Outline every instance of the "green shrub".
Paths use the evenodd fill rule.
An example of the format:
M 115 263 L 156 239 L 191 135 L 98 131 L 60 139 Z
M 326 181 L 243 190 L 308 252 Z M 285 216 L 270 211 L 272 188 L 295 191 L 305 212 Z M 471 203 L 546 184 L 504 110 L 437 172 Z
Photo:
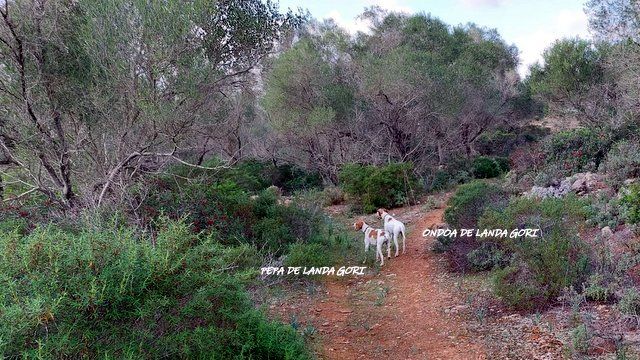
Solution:
M 507 195 L 500 187 L 478 180 L 460 186 L 456 192 L 448 201 L 448 206 L 444 214 L 444 219 L 451 229 L 476 229 L 478 219 L 482 214 L 485 208 L 495 206 L 507 201 Z M 446 244 L 439 245 L 438 250 L 444 250 L 452 268 L 457 271 L 476 270 L 482 270 L 495 265 L 491 259 L 495 260 L 494 256 L 488 248 L 481 248 L 481 244 L 476 241 L 475 236 L 459 236 L 455 238 L 448 240 Z
M 543 143 L 546 164 L 554 166 L 560 170 L 562 176 L 568 176 L 578 172 L 591 171 L 596 171 L 609 150 L 611 146 L 612 137 L 609 133 L 585 128 L 572 129 L 574 130 L 561 131 L 548 137 Z
M 614 229 L 625 221 L 621 201 L 618 197 L 614 196 L 613 197 L 608 194 L 600 192 L 590 197 L 590 216 L 588 222 L 591 225 L 601 228 L 608 226 L 612 229 Z
M 15 218 L 10 217 L 6 218 L 2 218 L 0 221 L 0 233 L 15 232 L 19 234 L 26 234 L 29 229 L 29 224 L 27 219 L 23 218 Z
M 475 143 L 475 147 L 482 155 L 493 155 L 506 156 L 513 148 L 517 143 L 518 135 L 514 132 L 499 129 L 492 132 L 486 132 L 478 137 Z
M 303 244 L 294 244 L 290 246 L 289 252 L 285 261 L 285 266 L 296 267 L 312 267 L 331 266 L 331 263 L 327 263 L 326 250 L 319 244 Z
M 549 186 L 561 179 L 580 172 L 595 172 L 603 161 L 617 135 L 603 130 L 583 128 L 561 131 L 547 137 L 538 144 L 534 144 L 530 146 L 515 150 L 511 156 L 511 162 L 518 175 L 528 179 L 533 179 L 533 183 L 538 186 Z
M 246 358 L 294 359 L 310 357 L 302 340 L 290 326 L 268 321 L 253 305 L 243 286 L 242 272 L 255 272 L 255 249 L 246 245 L 239 248 L 225 248 L 210 237 L 193 234 L 185 224 L 171 221 L 159 223 L 157 234 L 152 238 L 136 236 L 133 231 L 125 229 L 107 229 L 70 232 L 53 227 L 39 228 L 27 236 L 16 233 L 0 233 L 0 357 L 23 358 L 210 358 L 219 359 Z
M 591 335 L 588 328 L 586 324 L 580 324 L 573 329 L 571 334 L 572 340 L 572 349 L 574 353 L 579 354 L 585 354 L 589 349 L 589 342 Z
M 322 214 L 311 209 L 304 209 L 292 204 L 288 206 L 279 203 L 279 195 L 268 188 L 253 196 L 236 184 L 230 181 L 209 183 L 203 180 L 178 183 L 157 179 L 154 187 L 145 199 L 141 212 L 149 224 L 161 214 L 174 218 L 185 217 L 195 233 L 202 232 L 216 234 L 217 239 L 224 244 L 233 245 L 244 243 L 256 244 L 262 251 L 282 255 L 290 244 L 298 241 L 307 242 L 312 241 L 311 236 L 319 231 L 323 221 Z
M 507 259 L 506 255 L 499 247 L 494 244 L 489 243 L 481 243 L 479 247 L 467 253 L 467 260 L 472 270 L 477 271 L 481 271 L 490 270 L 495 268 L 504 267 L 507 263 Z
M 336 205 L 342 204 L 345 200 L 344 192 L 338 187 L 333 186 L 329 186 L 324 188 L 322 192 L 324 201 L 323 203 L 325 206 Z
M 620 200 L 620 204 L 622 211 L 623 217 L 627 223 L 632 224 L 636 224 L 640 223 L 640 184 L 632 184 L 623 191 L 623 195 Z
M 204 166 L 212 168 L 219 167 L 219 170 L 213 171 L 181 165 L 174 166 L 170 172 L 183 178 L 195 179 L 210 186 L 216 183 L 232 182 L 246 192 L 257 193 L 271 186 L 277 186 L 288 194 L 301 190 L 322 188 L 322 179 L 317 172 L 306 171 L 294 165 L 287 164 L 275 165 L 274 163 L 251 159 L 241 161 L 233 166 L 228 167 L 220 160 L 215 157 L 203 163 Z
M 364 212 L 372 212 L 381 207 L 390 208 L 406 204 L 410 202 L 415 196 L 418 189 L 418 185 L 413 173 L 413 166 L 408 163 L 393 163 L 384 166 L 380 166 L 353 164 L 347 164 L 341 170 L 339 176 L 341 186 L 343 190 L 360 204 Z
M 612 181 L 612 184 L 616 189 L 620 188 L 625 180 L 631 178 L 636 178 L 640 177 L 640 146 L 637 142 L 624 140 L 615 144 L 608 153 L 605 160 L 600 164 L 599 171 L 606 173 L 608 178 Z
M 475 227 L 478 219 L 482 214 L 485 208 L 505 201 L 507 196 L 499 187 L 480 180 L 477 180 L 460 186 L 452 197 L 448 200 L 447 207 L 444 214 L 444 219 L 451 228 L 465 228 L 469 229 Z
M 455 239 L 453 238 L 454 237 L 441 235 L 441 236 L 436 237 L 432 246 L 432 251 L 439 254 L 449 251 Z
M 524 237 L 488 238 L 482 239 L 496 244 L 512 258 L 512 264 L 509 271 L 498 273 L 495 284 L 495 292 L 504 298 L 508 304 L 519 308 L 530 309 L 544 306 L 556 299 L 564 288 L 573 287 L 580 288 L 590 274 L 590 249 L 577 235 L 583 227 L 588 214 L 586 203 L 573 195 L 560 199 L 554 198 L 538 199 L 520 198 L 514 199 L 504 208 L 489 208 L 478 221 L 478 228 L 499 229 L 522 229 L 527 228 L 540 229 L 538 237 Z M 510 291 L 517 295 L 509 295 Z
M 640 293 L 635 287 L 631 287 L 624 290 L 622 295 L 618 302 L 617 307 L 620 312 L 626 317 L 633 320 L 637 323 L 640 323 Z
M 480 179 L 493 178 L 501 175 L 509 171 L 509 161 L 507 158 L 497 157 L 489 157 L 481 156 L 474 159 L 472 167 L 472 173 L 474 177 Z
M 583 292 L 585 296 L 588 300 L 600 302 L 605 302 L 611 299 L 613 292 L 605 282 L 604 275 L 597 273 L 590 275 Z
M 549 134 L 549 129 L 543 127 L 532 125 L 528 125 L 522 127 L 510 129 L 499 129 L 490 132 L 486 132 L 479 136 L 475 142 L 475 148 L 481 155 L 498 156 L 506 157 L 514 150 L 526 144 L 538 141 Z
M 517 266 L 511 266 L 500 269 L 496 269 L 493 276 L 493 292 L 509 306 L 519 309 L 530 310 L 536 308 L 541 303 L 546 302 L 537 286 L 529 280 L 529 274 L 524 268 Z
M 460 169 L 454 171 L 442 170 L 438 170 L 433 173 L 428 179 L 426 189 L 429 191 L 437 191 L 446 190 L 456 185 L 464 183 L 470 180 L 471 176 L 469 172 L 465 170 Z

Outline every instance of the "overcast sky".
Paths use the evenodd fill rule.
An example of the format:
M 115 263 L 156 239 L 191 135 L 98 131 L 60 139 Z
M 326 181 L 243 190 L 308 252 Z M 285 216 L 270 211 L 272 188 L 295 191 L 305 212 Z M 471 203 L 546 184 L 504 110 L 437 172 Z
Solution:
M 464 24 L 472 22 L 485 27 L 496 28 L 508 44 L 516 44 L 520 52 L 520 64 L 519 71 L 524 76 L 529 65 L 541 59 L 542 52 L 556 39 L 568 37 L 589 38 L 587 18 L 583 10 L 585 0 L 404 0 L 321 0 L 315 1 L 293 0 L 279 0 L 282 9 L 308 9 L 314 17 L 321 19 L 332 18 L 339 24 L 352 32 L 367 30 L 367 24 L 355 19 L 365 8 L 376 4 L 387 9 L 412 13 L 422 12 L 431 14 L 452 25 Z

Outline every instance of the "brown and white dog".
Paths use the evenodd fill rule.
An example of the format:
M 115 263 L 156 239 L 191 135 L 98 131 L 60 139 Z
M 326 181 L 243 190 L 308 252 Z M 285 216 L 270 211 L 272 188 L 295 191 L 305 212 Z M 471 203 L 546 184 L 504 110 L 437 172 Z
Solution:
M 364 238 L 365 250 L 365 258 L 363 262 L 366 262 L 366 254 L 368 251 L 370 245 L 376 245 L 376 262 L 380 257 L 381 265 L 382 267 L 384 264 L 384 257 L 382 251 L 382 246 L 386 241 L 388 249 L 388 258 L 390 258 L 390 236 L 384 230 L 380 229 L 375 229 L 368 225 L 361 219 L 356 221 L 353 225 L 354 229 L 361 231 L 365 234 Z
M 377 211 L 378 218 L 383 219 L 384 226 L 384 230 L 390 235 L 388 236 L 393 236 L 393 240 L 395 245 L 396 250 L 395 255 L 397 257 L 399 253 L 398 235 L 402 234 L 403 250 L 403 255 L 405 252 L 405 241 L 406 237 L 405 234 L 406 232 L 404 224 L 389 214 L 387 210 L 383 208 L 379 208 Z

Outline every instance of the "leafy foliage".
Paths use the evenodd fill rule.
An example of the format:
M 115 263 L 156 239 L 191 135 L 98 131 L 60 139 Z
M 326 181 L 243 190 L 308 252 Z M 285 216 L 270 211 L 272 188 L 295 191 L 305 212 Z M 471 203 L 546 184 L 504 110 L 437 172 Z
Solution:
M 535 177 L 535 185 L 549 186 L 562 178 L 567 177 L 579 172 L 595 172 L 603 161 L 612 145 L 614 137 L 612 133 L 602 130 L 587 128 L 578 128 L 571 130 L 560 131 L 546 138 L 541 144 L 542 154 L 535 151 L 529 151 L 528 155 L 532 156 L 534 163 L 530 170 Z M 526 168 L 520 171 L 525 172 Z
M 340 173 L 340 179 L 341 185 L 345 192 L 356 199 L 362 206 L 364 212 L 372 212 L 381 207 L 390 208 L 405 204 L 412 200 L 418 190 L 417 182 L 412 173 L 412 165 L 408 163 L 394 163 L 383 166 L 352 164 L 348 164 L 343 167 Z
M 449 199 L 447 208 L 443 217 L 451 229 L 474 229 L 478 227 L 477 222 L 485 209 L 506 202 L 508 196 L 500 187 L 478 180 L 459 186 L 454 195 Z M 503 262 L 503 257 L 499 250 L 490 244 L 483 245 L 476 240 L 475 236 L 460 236 L 459 233 L 457 237 L 439 245 L 437 250 L 445 250 L 451 267 L 455 270 L 487 270 Z
M 152 187 L 146 196 L 139 212 L 145 223 L 151 223 L 160 216 L 164 215 L 174 219 L 184 218 L 195 233 L 203 231 L 209 234 L 215 234 L 222 244 L 235 245 L 241 243 L 256 244 L 262 251 L 280 255 L 286 253 L 289 244 L 300 242 L 311 242 L 320 240 L 325 221 L 314 209 L 310 210 L 294 205 L 286 206 L 273 184 L 280 184 L 288 192 L 314 188 L 321 184 L 319 176 L 288 165 L 278 166 L 253 160 L 240 162 L 238 166 L 222 169 L 214 174 L 210 171 L 181 166 L 173 167 L 172 172 L 154 179 Z
M 532 67 L 530 85 L 535 93 L 551 99 L 560 99 L 569 94 L 579 94 L 588 91 L 590 86 L 602 80 L 603 72 L 601 61 L 603 56 L 587 41 L 579 39 L 559 40 L 544 52 L 544 68 L 538 65 Z
M 246 273 L 252 273 L 257 265 L 256 248 L 251 246 L 229 247 L 220 246 L 212 237 L 194 235 L 183 222 L 161 222 L 155 239 L 136 237 L 132 231 L 125 229 L 105 229 L 70 232 L 53 227 L 40 228 L 25 236 L 14 231 L 0 234 L 0 283 L 0 355 L 8 357 L 40 357 L 51 358 L 156 357 L 257 358 L 290 359 L 309 358 L 303 342 L 291 327 L 266 320 L 254 307 L 242 286 Z
M 481 154 L 487 156 L 508 156 L 514 151 L 527 144 L 539 141 L 549 134 L 549 130 L 542 127 L 532 125 L 528 125 L 512 129 L 500 129 L 480 135 L 476 141 L 475 146 L 476 150 Z
M 611 150 L 607 153 L 606 157 L 599 167 L 599 171 L 606 173 L 615 188 L 620 188 L 624 181 L 631 178 L 636 178 L 640 177 L 640 145 L 638 142 L 631 140 L 623 140 L 614 144 Z
M 486 238 L 486 240 L 498 244 L 512 259 L 510 266 L 496 273 L 494 291 L 513 307 L 524 309 L 532 309 L 542 307 L 555 300 L 562 290 L 571 286 L 579 288 L 589 275 L 590 269 L 590 254 L 588 246 L 577 236 L 588 215 L 586 203 L 572 196 L 560 199 L 554 198 L 538 199 L 518 198 L 512 199 L 507 207 L 489 208 L 478 222 L 478 227 L 493 229 L 540 229 L 538 237 L 526 237 Z
M 475 178 L 482 179 L 493 178 L 505 173 L 509 170 L 509 161 L 507 158 L 495 157 L 489 157 L 481 156 L 473 159 L 473 168 L 472 172 Z
M 578 129 L 559 132 L 549 137 L 543 146 L 547 161 L 561 164 L 567 172 L 572 173 L 583 171 L 595 171 L 606 154 L 610 146 L 610 138 L 605 133 L 595 130 L 584 128 Z
M 632 184 L 625 190 L 623 194 L 624 194 L 620 200 L 620 205 L 622 209 L 624 219 L 631 224 L 636 224 L 640 223 L 640 184 Z
M 471 161 L 468 159 L 459 157 L 454 159 L 450 159 L 444 168 L 436 170 L 430 173 L 424 174 L 424 180 L 426 191 L 438 191 L 448 189 L 456 185 L 462 184 L 471 180 L 472 176 Z
M 607 86 L 610 81 L 605 70 L 605 59 L 608 49 L 602 44 L 594 44 L 586 40 L 578 39 L 566 39 L 557 41 L 543 53 L 544 65 L 536 64 L 530 68 L 530 74 L 526 82 L 533 94 L 544 101 L 547 106 L 547 110 L 557 114 L 568 116 L 579 116 L 578 120 L 583 124 L 591 126 L 598 126 L 607 123 L 607 113 L 613 110 L 609 107 L 613 100 L 607 92 Z
M 300 38 L 275 60 L 267 78 L 263 104 L 268 114 L 268 120 L 288 146 L 277 150 L 315 167 L 334 182 L 332 175 L 343 164 L 353 162 L 379 164 L 384 161 L 397 162 L 411 162 L 421 174 L 460 155 L 472 157 L 474 144 L 483 133 L 493 130 L 503 119 L 518 120 L 529 114 L 530 95 L 521 91 L 515 69 L 518 63 L 516 49 L 505 42 L 496 31 L 475 25 L 451 26 L 430 15 L 422 14 L 409 15 L 370 8 L 361 15 L 372 22 L 372 32 L 354 37 L 330 22 L 312 22 L 299 34 Z M 309 80 L 300 83 L 300 77 Z
M 236 184 L 228 180 L 223 182 L 213 184 L 202 182 L 176 184 L 165 179 L 158 179 L 156 190 L 148 196 L 143 207 L 145 218 L 151 220 L 162 214 L 174 218 L 185 217 L 195 233 L 202 231 L 209 233 L 215 233 L 223 244 L 233 245 L 240 243 L 249 243 L 254 244 L 267 252 L 281 254 L 286 251 L 288 244 L 299 242 L 309 242 L 319 239 L 320 230 L 323 224 L 323 219 L 312 212 L 293 206 L 279 205 L 278 195 L 272 190 L 263 190 L 257 197 L 253 198 Z
M 257 0 L 225 1 L 196 0 L 187 2 L 141 2 L 132 0 L 51 2 L 24 1 L 5 1 L 2 15 L 5 20 L 1 23 L 0 64 L 7 79 L 0 89 L 0 96 L 6 107 L 0 136 L 11 141 L 3 147 L 3 170 L 8 165 L 20 169 L 12 174 L 31 189 L 63 207 L 101 205 L 106 196 L 114 201 L 125 196 L 116 196 L 115 178 L 126 187 L 141 178 L 122 174 L 126 169 L 141 168 L 153 172 L 166 162 L 167 154 L 177 157 L 176 148 L 190 148 L 208 131 L 213 108 L 225 100 L 223 92 L 233 88 L 265 55 L 270 53 L 286 32 L 299 24 L 302 18 L 292 13 L 282 14 L 275 3 Z M 35 169 L 47 169 L 34 177 Z
M 446 222 L 450 227 L 459 229 L 462 228 L 470 229 L 476 227 L 478 219 L 482 214 L 485 208 L 505 200 L 505 195 L 500 188 L 483 181 L 476 180 L 460 186 L 454 195 L 449 199 L 447 208 L 444 214 L 444 218 Z

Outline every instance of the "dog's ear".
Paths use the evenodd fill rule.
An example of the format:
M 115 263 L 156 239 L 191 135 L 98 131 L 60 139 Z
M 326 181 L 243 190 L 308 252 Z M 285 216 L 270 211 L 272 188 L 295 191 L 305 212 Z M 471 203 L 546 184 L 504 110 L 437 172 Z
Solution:
M 363 220 L 359 219 L 353 224 L 355 230 L 360 230 L 363 226 Z

